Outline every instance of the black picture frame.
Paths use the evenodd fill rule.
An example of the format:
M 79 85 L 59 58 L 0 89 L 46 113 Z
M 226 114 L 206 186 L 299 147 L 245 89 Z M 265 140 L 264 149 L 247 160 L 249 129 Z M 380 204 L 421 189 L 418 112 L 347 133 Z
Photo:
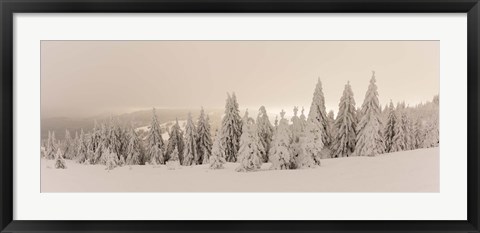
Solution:
M 140 0 L 71 0 L 0 0 L 1 18 L 1 56 L 0 60 L 1 80 L 1 97 L 0 154 L 0 232 L 176 232 L 329 232 L 479 232 L 479 149 L 478 142 L 480 130 L 478 122 L 479 116 L 479 22 L 480 8 L 478 0 L 327 0 Z M 13 17 L 14 13 L 133 13 L 288 13 L 440 13 L 459 12 L 468 13 L 468 171 L 468 212 L 466 221 L 213 221 L 39 221 L 29 221 L 13 220 L 13 137 L 14 133 L 13 128 Z

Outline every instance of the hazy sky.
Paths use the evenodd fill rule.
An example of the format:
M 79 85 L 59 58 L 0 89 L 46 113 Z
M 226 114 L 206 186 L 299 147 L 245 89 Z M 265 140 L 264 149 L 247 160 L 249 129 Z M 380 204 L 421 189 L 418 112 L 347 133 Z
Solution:
M 224 108 L 226 92 L 235 92 L 241 109 L 258 107 L 264 105 L 272 111 L 284 108 L 288 111 L 292 111 L 293 106 L 304 106 L 308 112 L 317 78 L 322 80 L 327 109 L 338 112 L 338 104 L 347 80 L 351 83 L 357 106 L 362 104 L 372 71 L 375 69 L 380 101 L 382 106 L 391 99 L 395 102 L 404 100 L 409 105 L 432 99 L 434 95 L 439 93 L 439 41 L 433 41 L 41 41 L 41 89 L 42 117 L 71 116 L 92 116 L 98 114 L 126 112 L 152 107 L 165 108 Z

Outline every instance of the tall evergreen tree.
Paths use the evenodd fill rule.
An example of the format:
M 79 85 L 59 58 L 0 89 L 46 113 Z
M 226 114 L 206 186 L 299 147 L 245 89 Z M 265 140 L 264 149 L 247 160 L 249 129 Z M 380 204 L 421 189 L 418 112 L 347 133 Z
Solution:
M 405 135 L 405 142 L 406 146 L 405 150 L 410 150 L 414 149 L 414 139 L 412 135 L 411 120 L 409 116 L 408 116 L 406 112 L 405 111 L 402 115 L 402 123 L 404 127 Z
M 179 124 L 178 119 L 176 119 L 176 123 L 172 126 L 170 132 L 169 131 L 169 136 L 167 150 L 167 159 L 169 160 L 175 148 L 177 147 L 180 164 L 184 163 L 183 162 L 184 141 L 183 136 L 183 132 L 180 127 Z
M 78 131 L 75 131 L 75 136 L 73 140 L 73 150 L 74 156 L 73 154 L 73 159 L 76 159 L 77 155 L 77 150 L 79 143 L 80 139 L 79 138 Z
M 205 115 L 203 107 L 202 107 L 200 115 L 197 124 L 197 155 L 196 162 L 197 164 L 201 164 L 208 163 L 210 155 L 211 155 L 212 147 L 212 141 L 210 132 L 211 130 L 208 115 Z
M 336 133 L 333 142 L 332 148 L 334 157 L 348 157 L 352 155 L 355 150 L 356 138 L 356 134 L 357 120 L 355 114 L 355 102 L 353 92 L 351 88 L 349 81 L 345 86 L 342 97 L 340 99 L 338 115 L 334 125 Z
M 381 111 L 379 102 L 375 76 L 375 72 L 372 72 L 372 77 L 367 91 L 365 97 L 362 107 L 361 112 L 362 117 L 357 127 L 357 141 L 354 154 L 358 156 L 375 156 L 384 153 L 383 132 L 381 118 Z
M 268 160 L 268 152 L 270 148 L 270 145 L 272 140 L 274 128 L 270 122 L 267 112 L 264 106 L 261 106 L 257 117 L 257 130 L 259 139 L 264 149 L 264 150 L 261 151 L 262 157 L 262 162 L 267 162 Z
M 438 115 L 434 117 L 433 118 L 433 119 L 427 123 L 426 130 L 425 128 L 425 133 L 423 145 L 424 148 L 438 147 L 439 145 L 439 128 Z
M 323 143 L 320 137 L 321 133 L 320 134 L 321 127 L 318 128 L 318 132 L 315 133 L 316 135 L 312 132 L 316 131 L 309 128 L 308 129 L 311 132 L 307 133 L 307 124 L 307 119 L 304 113 L 304 108 L 302 108 L 301 114 L 299 118 L 299 126 L 294 128 L 300 128 L 299 130 L 297 129 L 300 133 L 297 142 L 292 142 L 291 149 L 291 153 L 294 158 L 290 167 L 293 168 L 304 168 L 315 167 L 315 162 L 314 158 L 317 154 L 319 163 L 320 161 L 320 152 L 323 147 Z M 308 133 L 308 138 L 306 137 Z M 317 139 L 315 136 L 318 136 Z M 321 145 L 321 147 L 317 146 Z
M 191 114 L 189 112 L 185 131 L 185 143 L 184 153 L 183 157 L 184 157 L 182 165 L 187 166 L 195 165 L 197 156 L 196 133 L 195 127 L 193 122 Z
M 99 127 L 96 120 L 94 122 L 94 127 L 92 131 L 91 140 L 91 150 L 94 152 L 98 151 L 97 150 L 98 147 L 99 149 L 101 142 L 101 127 Z
M 395 109 L 391 100 L 390 99 L 390 103 L 388 107 L 388 116 L 386 125 L 384 133 L 385 151 L 386 153 L 394 151 L 394 148 L 395 128 L 397 124 L 397 120 L 395 112 Z
M 85 141 L 87 146 L 86 147 L 86 160 L 83 162 L 86 164 L 93 164 L 94 162 L 95 157 L 94 142 L 94 137 L 93 132 L 90 134 L 86 135 L 86 141 Z
M 155 149 L 150 148 L 150 153 L 148 154 L 146 159 L 144 159 L 142 144 L 135 131 L 132 125 L 129 134 L 129 140 L 128 145 L 126 149 L 126 153 L 125 164 L 130 165 L 137 165 L 144 164 L 144 162 L 148 162 L 151 164 L 163 164 L 163 154 L 155 151 Z M 159 148 L 154 146 L 153 146 L 153 148 Z
M 424 141 L 423 135 L 424 135 L 423 131 L 423 127 L 421 121 L 419 119 L 414 122 L 412 120 L 413 127 L 412 134 L 414 138 L 414 148 L 417 149 L 422 148 L 423 146 L 423 139 Z
M 291 163 L 292 158 L 290 150 L 291 139 L 290 136 L 291 134 L 289 129 L 288 120 L 284 118 L 285 112 L 282 110 L 281 114 L 280 112 L 281 118 L 278 127 L 274 135 L 269 153 L 269 160 L 272 164 L 271 169 L 280 170 L 290 169 Z
M 240 139 L 242 133 L 241 129 L 242 125 L 241 119 L 239 113 L 238 105 L 234 92 L 232 96 L 228 95 L 225 108 L 225 115 L 222 120 L 222 124 L 221 128 L 222 134 L 222 147 L 225 149 L 226 159 L 227 162 L 236 162 Z
M 408 134 L 407 129 L 408 125 L 405 112 L 403 108 L 402 109 L 400 105 L 397 110 L 399 117 L 394 128 L 394 134 L 392 147 L 391 152 L 403 151 L 408 150 Z
M 49 131 L 48 134 L 47 144 L 46 153 L 46 158 L 51 160 L 55 158 L 57 150 L 57 143 L 55 137 L 55 132 L 53 131 L 54 132 Z
M 97 164 L 105 164 L 107 159 L 107 154 L 109 157 L 110 153 L 106 154 L 103 153 L 110 152 L 111 152 L 110 145 L 111 138 L 110 127 L 107 126 L 105 122 L 104 121 L 101 125 L 100 134 L 100 141 L 98 145 L 98 147 L 95 152 L 95 156 L 94 163 Z
M 247 110 L 243 119 L 243 124 L 242 135 L 240 141 L 240 148 L 238 154 L 238 161 L 240 164 L 236 169 L 236 171 L 252 171 L 260 169 L 262 162 L 262 156 L 260 148 L 258 146 L 262 144 L 260 144 L 258 138 L 255 124 L 252 119 L 248 117 L 248 110 Z
M 318 125 L 319 123 L 322 127 L 321 135 L 322 141 L 324 146 L 329 146 L 331 142 L 331 136 L 330 127 L 328 121 L 327 114 L 325 106 L 325 101 L 321 82 L 319 78 L 316 85 L 308 117 L 308 121 L 316 121 Z
M 77 154 L 76 158 L 77 162 L 82 163 L 84 163 L 87 159 L 87 154 L 88 154 L 86 137 L 82 128 L 79 137 L 79 141 L 77 147 Z
M 212 149 L 212 154 L 209 161 L 210 165 L 209 168 L 212 169 L 220 169 L 224 168 L 223 166 L 225 163 L 225 151 L 222 147 L 221 138 L 222 140 L 221 132 L 217 131 L 216 134 Z
M 324 129 L 322 124 L 314 118 L 309 118 L 306 126 L 304 139 L 302 141 L 302 154 L 305 158 L 302 160 L 308 161 L 312 158 L 316 165 L 320 165 L 321 163 L 320 158 L 321 160 L 321 152 L 324 147 L 322 137 L 323 133 L 322 132 Z M 314 109 L 310 111 L 317 111 L 317 109 Z M 318 113 L 313 113 L 316 114 Z
M 157 118 L 155 108 L 153 108 L 152 113 L 152 118 L 149 133 L 148 131 L 147 142 L 147 146 L 146 155 L 149 161 L 149 162 L 153 162 L 161 164 L 164 164 L 166 160 L 164 156 L 165 152 L 164 143 L 161 133 L 161 131 Z
M 65 158 L 69 159 L 73 159 L 75 156 L 75 151 L 73 139 L 71 137 L 70 133 L 66 128 L 65 133 L 64 148 Z
M 426 104 L 427 117 L 426 124 L 424 127 L 423 143 L 423 148 L 438 147 L 439 145 L 439 96 L 435 95 L 431 103 Z
M 123 136 L 123 132 L 120 126 L 118 119 L 114 119 L 113 117 L 110 118 L 109 129 L 109 134 L 108 134 L 110 139 L 109 142 L 110 142 L 109 147 L 111 152 L 115 153 L 117 156 L 119 161 L 121 160 L 120 159 L 124 154 L 122 149 L 124 148 L 123 141 L 124 143 Z

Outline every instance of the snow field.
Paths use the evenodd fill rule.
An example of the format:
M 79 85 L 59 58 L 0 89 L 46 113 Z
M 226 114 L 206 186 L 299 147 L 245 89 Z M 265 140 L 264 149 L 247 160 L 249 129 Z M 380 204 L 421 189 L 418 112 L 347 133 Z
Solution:
M 66 160 L 67 169 L 54 169 L 54 160 L 41 159 L 41 192 L 439 192 L 439 148 L 433 148 L 413 150 L 379 155 L 375 157 L 351 157 L 321 160 L 322 166 L 311 169 L 289 170 L 269 170 L 271 163 L 264 163 L 259 171 L 251 172 L 236 172 L 239 163 L 225 163 L 225 169 L 214 170 L 208 169 L 208 165 L 184 166 L 177 170 L 170 170 L 164 165 L 136 165 L 120 167 L 108 171 L 104 165 L 88 165 L 78 164 L 70 160 Z

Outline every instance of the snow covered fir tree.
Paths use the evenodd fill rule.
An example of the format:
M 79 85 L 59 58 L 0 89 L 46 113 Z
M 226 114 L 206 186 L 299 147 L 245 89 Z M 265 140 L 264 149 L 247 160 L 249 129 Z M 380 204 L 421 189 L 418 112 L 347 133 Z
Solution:
M 375 156 L 384 153 L 383 131 L 383 124 L 381 120 L 381 110 L 378 98 L 378 93 L 377 89 L 375 76 L 375 72 L 372 72 L 372 76 L 361 110 L 361 114 L 362 116 L 357 126 L 357 131 L 358 133 L 356 139 L 355 151 L 354 154 L 358 156 Z
M 333 125 L 335 129 L 336 133 L 334 134 L 332 147 L 333 153 L 333 157 L 348 157 L 352 155 L 355 150 L 356 140 L 356 132 L 357 122 L 355 105 L 355 101 L 353 97 L 353 92 L 351 88 L 349 81 L 345 86 L 345 88 L 339 104 L 339 109 L 336 120 Z
M 246 108 L 241 108 L 234 92 L 227 93 L 223 113 L 217 118 L 203 107 L 184 115 L 175 115 L 169 120 L 159 118 L 155 107 L 151 111 L 151 115 L 142 126 L 134 119 L 115 117 L 93 120 L 91 128 L 67 129 L 48 129 L 41 144 L 41 158 L 53 162 L 55 168 L 69 168 L 69 162 L 85 165 L 101 165 L 111 170 L 121 167 L 150 166 L 159 167 L 166 166 L 170 169 L 187 168 L 187 166 L 202 166 L 212 170 L 234 167 L 236 171 L 247 172 L 270 169 L 279 170 L 314 168 L 322 169 L 322 159 L 331 159 L 356 156 L 378 156 L 382 154 L 439 146 L 439 95 L 434 96 L 431 100 L 414 105 L 409 105 L 402 101 L 395 103 L 391 100 L 382 106 L 379 100 L 379 92 L 375 73 L 373 71 L 361 106 L 357 107 L 351 82 L 346 82 L 340 99 L 336 103 L 339 109 L 327 109 L 323 86 L 320 78 L 312 85 L 313 95 L 308 109 L 300 105 L 284 106 L 290 112 L 268 112 L 268 108 L 262 105 L 255 107 L 251 118 Z M 60 141 L 56 135 L 60 135 Z
M 240 115 L 239 107 L 237 102 L 235 93 L 233 93 L 231 97 L 227 92 L 227 98 L 225 108 L 225 114 L 222 120 L 222 124 L 220 129 L 222 132 L 222 145 L 225 151 L 226 161 L 229 162 L 237 162 L 237 155 L 239 148 L 240 139 L 242 132 L 242 121 Z
M 224 164 L 226 163 L 225 158 L 225 151 L 223 147 L 222 146 L 222 137 L 221 132 L 216 131 L 216 134 L 214 142 L 212 148 L 212 154 L 209 160 L 210 165 L 209 166 L 210 169 L 220 169 L 224 168 Z
M 260 151 L 261 155 L 262 162 L 268 162 L 268 153 L 272 139 L 274 128 L 270 122 L 265 106 L 261 106 L 258 113 L 256 125 L 258 135 L 260 142 L 262 145 L 262 151 Z
M 319 77 L 317 84 L 315 88 L 311 105 L 307 120 L 311 122 L 320 126 L 321 130 L 319 131 L 322 142 L 325 147 L 329 146 L 331 142 L 331 138 L 330 125 L 326 110 L 325 104 L 325 100 L 322 85 L 320 78 Z
M 150 128 L 149 133 L 147 139 L 148 144 L 147 145 L 147 149 L 146 153 L 147 159 L 151 164 L 163 164 L 166 160 L 164 156 L 165 155 L 164 150 L 164 141 L 163 141 L 156 114 L 155 107 L 152 111 L 152 119 Z M 130 158 L 129 160 L 130 164 L 140 164 L 139 155 L 140 153 L 136 150 L 139 150 L 138 143 L 136 143 L 136 137 L 135 132 L 131 132 L 130 138 L 129 149 L 134 150 L 132 153 L 135 154 L 135 158 Z
M 281 170 L 285 170 L 290 168 L 293 157 L 290 150 L 291 144 L 291 135 L 289 126 L 288 121 L 285 117 L 285 113 L 283 110 L 280 114 L 281 118 L 277 129 L 275 132 L 269 153 L 269 160 L 272 164 L 270 169 Z
M 199 164 L 207 164 L 211 155 L 212 151 L 211 127 L 210 128 L 209 118 L 207 114 L 206 116 L 203 108 L 203 106 L 197 123 L 197 154 L 196 163 Z
M 247 110 L 243 119 L 243 123 L 242 134 L 240 140 L 240 146 L 238 154 L 238 159 L 239 165 L 236 170 L 239 171 L 252 171 L 260 169 L 262 162 L 262 156 L 263 146 L 259 139 L 257 131 L 254 120 L 248 116 L 248 110 Z

